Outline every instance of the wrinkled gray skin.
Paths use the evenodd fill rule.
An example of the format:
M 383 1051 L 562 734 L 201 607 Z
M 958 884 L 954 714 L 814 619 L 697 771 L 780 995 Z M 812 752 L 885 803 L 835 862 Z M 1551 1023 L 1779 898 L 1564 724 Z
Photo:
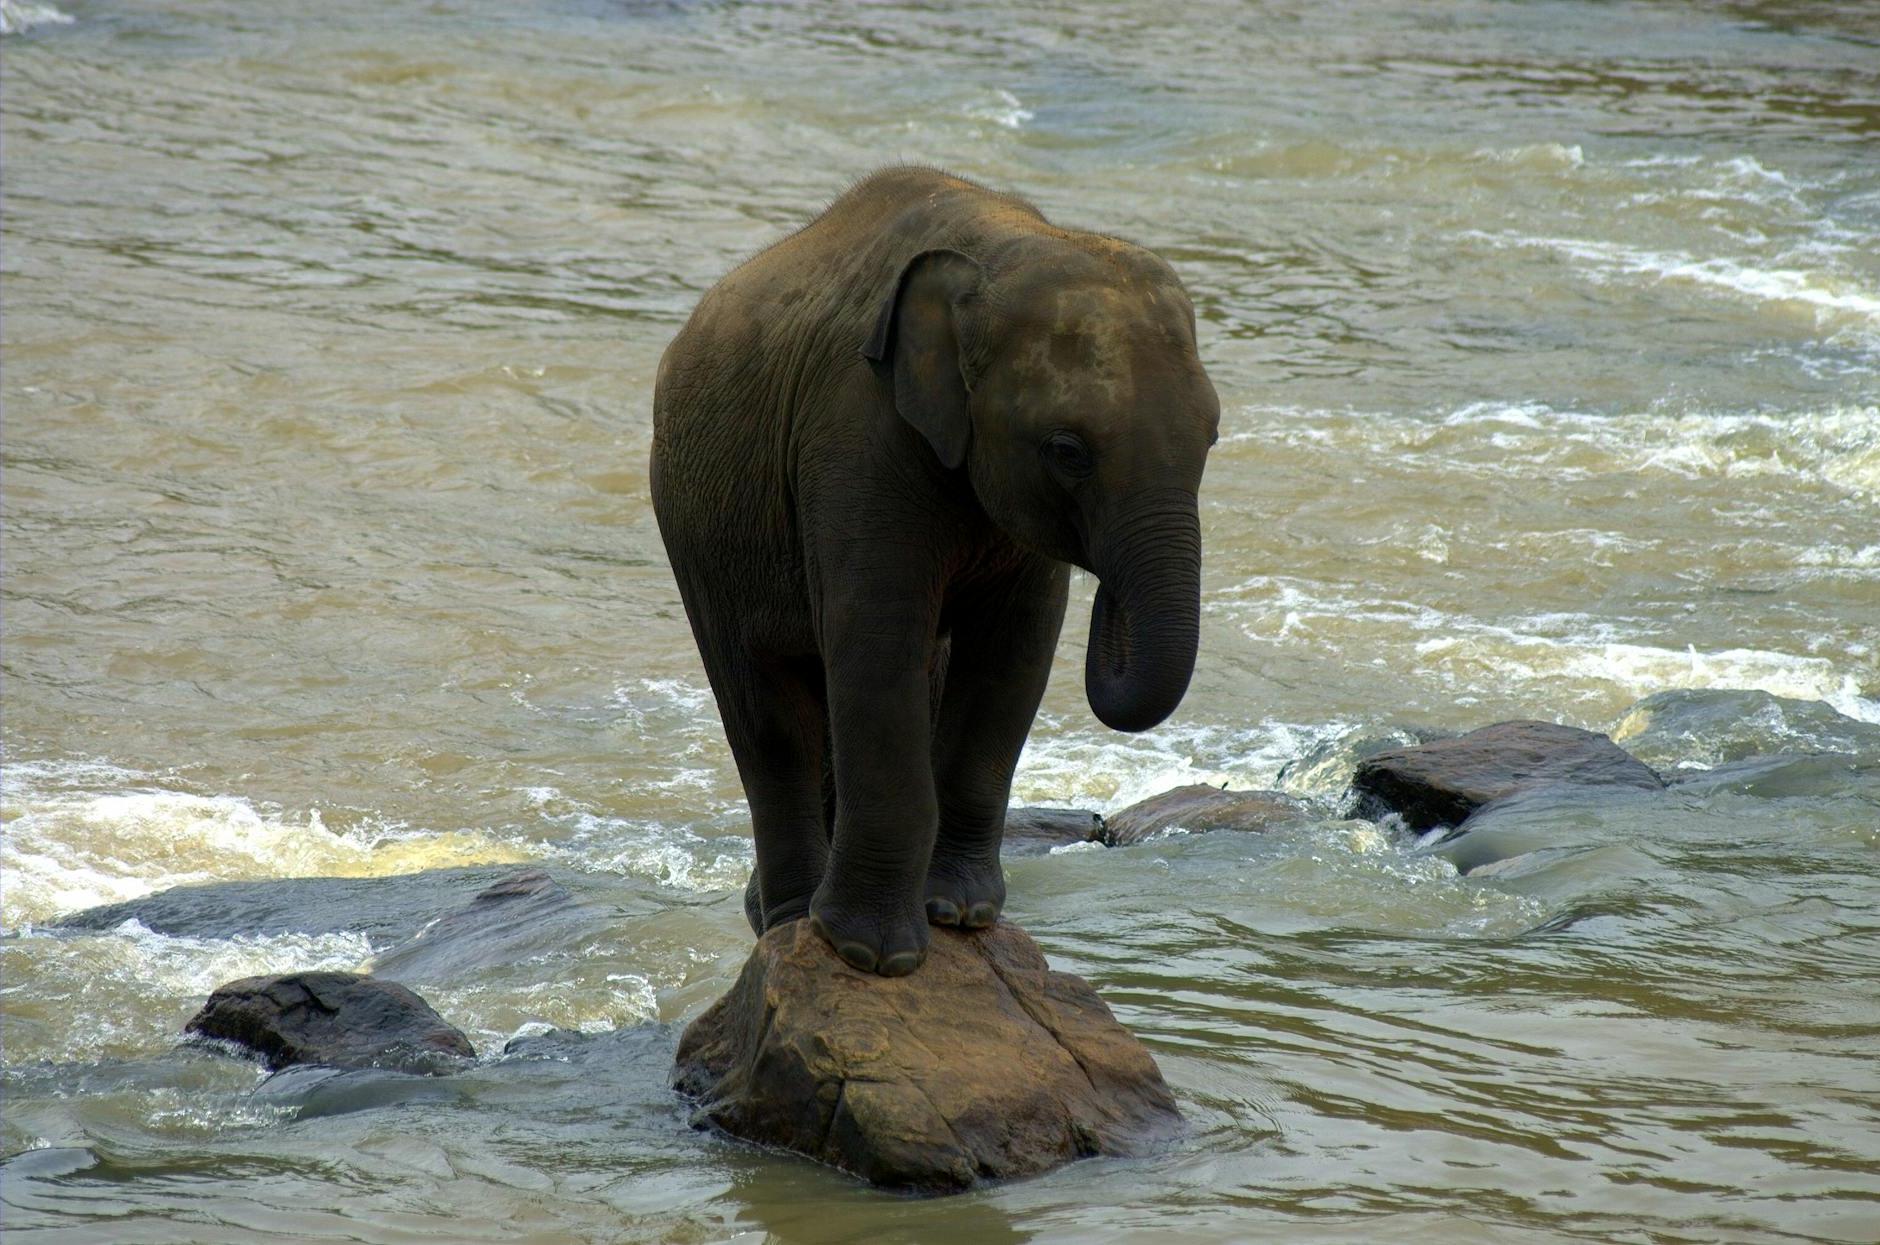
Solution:
M 758 860 L 746 910 L 759 932 L 805 915 L 851 965 L 890 976 L 912 972 L 926 955 L 928 922 L 977 928 L 995 923 L 1006 893 L 998 855 L 1013 768 L 1042 696 L 1064 612 L 1070 564 L 1098 576 L 1085 679 L 1089 704 L 1110 727 L 1136 732 L 1160 723 L 1183 699 L 1197 652 L 1200 548 L 1196 494 L 1218 422 L 1218 401 L 1197 357 L 1192 307 L 1177 277 L 1160 258 L 1124 241 L 1052 226 L 1027 202 L 930 169 L 892 168 L 865 178 L 809 226 L 745 263 L 708 292 L 660 362 L 651 483 L 657 518 L 751 807 Z

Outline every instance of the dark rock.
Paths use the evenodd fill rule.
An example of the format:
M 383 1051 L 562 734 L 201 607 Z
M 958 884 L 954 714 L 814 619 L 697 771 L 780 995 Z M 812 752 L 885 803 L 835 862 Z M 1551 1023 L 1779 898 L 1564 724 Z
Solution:
M 1105 819 L 1104 841 L 1111 846 L 1125 846 L 1140 842 L 1161 831 L 1172 828 L 1194 833 L 1222 830 L 1264 831 L 1279 823 L 1301 819 L 1308 812 L 1304 802 L 1278 791 L 1230 791 L 1206 785 L 1192 785 L 1176 788 L 1130 806 Z
M 1493 725 L 1450 739 L 1380 753 L 1360 763 L 1353 780 L 1359 815 L 1375 818 L 1394 812 L 1415 830 L 1460 825 L 1481 806 L 1517 793 L 1553 786 L 1606 786 L 1658 790 L 1665 786 L 1656 773 L 1601 734 L 1538 721 L 1516 721 Z
M 406 941 L 375 957 L 372 966 L 374 976 L 405 981 L 434 981 L 481 968 L 510 963 L 564 946 L 609 924 L 618 914 L 604 905 L 583 903 L 545 871 L 532 870 L 511 874 L 473 896 L 467 903 L 438 915 Z
M 344 1068 L 375 1068 L 424 1073 L 451 1071 L 460 1059 L 474 1058 L 474 1049 L 464 1034 L 444 1021 L 421 997 L 400 984 L 350 973 L 313 971 L 237 980 L 219 987 L 184 1029 L 192 1035 L 232 1042 L 255 1052 L 271 1070 L 305 1063 Z
M 463 903 L 466 895 L 516 873 L 517 865 L 449 868 L 410 874 L 361 878 L 321 877 L 214 883 L 179 887 L 127 901 L 86 909 L 60 919 L 59 927 L 107 931 L 133 918 L 157 934 L 218 939 L 242 935 L 361 933 L 378 945 L 391 945 L 409 938 L 433 918 Z
M 1102 841 L 1105 822 L 1100 815 L 1086 810 L 1027 807 L 1007 810 L 1002 851 L 1010 855 L 1041 855 L 1054 848 L 1082 842 Z
M 1841 753 L 1880 757 L 1880 726 L 1844 715 L 1825 702 L 1779 697 L 1763 691 L 1742 689 L 1682 689 L 1658 693 L 1638 701 L 1622 717 L 1612 733 L 1615 740 L 1650 764 L 1667 767 L 1683 764 L 1714 766 L 1772 754 Z
M 858 972 L 839 959 L 803 920 L 772 930 L 759 941 L 735 986 L 686 1030 L 677 1053 L 674 1084 L 699 1102 L 694 1119 L 746 1140 L 795 1151 L 888 1187 L 931 1192 L 956 1192 L 980 1181 L 1033 1174 L 1088 1155 L 1128 1153 L 1179 1128 L 1178 1110 L 1153 1060 L 1081 978 L 1049 970 L 1035 942 L 1010 923 L 974 934 L 934 927 L 928 961 L 911 977 L 885 978 Z

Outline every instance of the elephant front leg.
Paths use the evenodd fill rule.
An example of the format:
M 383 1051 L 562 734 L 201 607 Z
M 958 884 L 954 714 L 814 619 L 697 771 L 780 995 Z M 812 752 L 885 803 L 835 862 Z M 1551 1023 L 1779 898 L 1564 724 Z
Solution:
M 835 821 L 828 868 L 809 908 L 814 927 L 848 963 L 861 970 L 895 977 L 913 972 L 925 958 L 929 937 L 922 905 L 924 884 L 938 820 L 932 773 L 929 675 L 932 623 L 902 628 L 878 617 L 866 628 L 834 628 L 824 641 L 836 795 Z
M 1006 898 L 1000 851 L 1012 775 L 1043 694 L 1064 615 L 1069 570 L 1055 563 L 1035 565 L 1013 580 L 956 602 L 951 616 L 952 650 L 933 743 L 933 763 L 941 820 L 924 887 L 926 916 L 934 924 L 983 929 L 996 923 Z

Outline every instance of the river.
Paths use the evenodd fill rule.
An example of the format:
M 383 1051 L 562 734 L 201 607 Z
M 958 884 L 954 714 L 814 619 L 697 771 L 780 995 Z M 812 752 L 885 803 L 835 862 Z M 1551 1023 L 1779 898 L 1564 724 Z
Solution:
M 1873 1242 L 1880 1225 L 1880 9 L 1833 3 L 970 3 L 943 6 L 750 3 L 61 0 L 5 6 L 4 75 L 4 834 L 0 841 L 5 1100 L 0 1215 L 19 1241 L 920 1241 Z M 1168 1149 L 932 1202 L 887 1197 L 812 1165 L 693 1132 L 663 1082 L 673 1031 L 728 986 L 750 944 L 739 897 L 753 859 L 742 795 L 652 518 L 647 487 L 651 384 L 660 352 L 706 287 L 876 166 L 929 162 L 1028 194 L 1054 219 L 1128 236 L 1165 254 L 1191 290 L 1224 416 L 1203 491 L 1202 659 L 1179 714 L 1140 737 L 1105 732 L 1082 699 L 1083 576 L 1015 799 L 1108 811 L 1184 781 L 1282 787 L 1316 802 L 1311 823 L 1266 835 L 1185 835 L 1013 861 L 1008 915 L 1096 988 L 1158 1058 L 1192 1126 Z M 176 1044 L 181 1024 L 220 981 L 295 968 L 364 968 L 388 948 L 369 928 L 308 919 L 271 932 L 60 929 L 64 915 L 184 883 L 541 866 L 619 919 L 583 937 L 414 982 L 483 1057 L 438 1101 L 315 1114 L 268 1097 L 256 1066 Z M 1497 869 L 1349 815 L 1339 801 L 1360 747 L 1399 728 L 1454 732 L 1517 716 L 1605 730 L 1679 784 L 1658 801 L 1544 807 L 1498 832 Z M 503 1061 L 506 1040 L 553 1027 L 590 1035 L 589 1060 Z M 1755 754 L 1812 754 L 1751 773 L 1729 766 Z

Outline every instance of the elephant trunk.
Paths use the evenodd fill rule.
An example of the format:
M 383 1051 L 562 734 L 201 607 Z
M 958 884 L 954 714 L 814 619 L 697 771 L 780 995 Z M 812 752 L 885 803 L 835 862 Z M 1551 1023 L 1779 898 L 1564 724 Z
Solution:
M 1198 648 L 1200 537 L 1195 493 L 1175 488 L 1136 498 L 1098 540 L 1092 559 L 1100 581 L 1092 613 L 1086 664 L 1086 694 L 1093 711 L 1109 728 L 1142 732 L 1160 723 L 1179 705 L 1189 684 Z

